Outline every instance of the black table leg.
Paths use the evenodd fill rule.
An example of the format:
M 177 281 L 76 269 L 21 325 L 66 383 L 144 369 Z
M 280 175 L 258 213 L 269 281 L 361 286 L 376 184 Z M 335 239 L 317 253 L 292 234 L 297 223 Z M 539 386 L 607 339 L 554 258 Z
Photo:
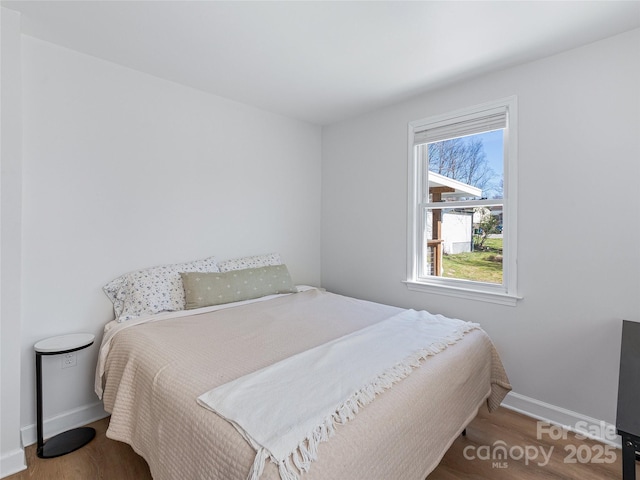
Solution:
M 43 418 L 42 395 L 42 353 L 36 351 L 36 390 L 37 412 L 37 448 L 36 453 L 39 458 L 52 458 L 64 455 L 72 452 L 87 444 L 95 437 L 96 433 L 95 429 L 88 427 L 81 427 L 70 430 L 57 435 L 51 438 L 45 443 L 43 437 Z
M 636 452 L 640 450 L 640 438 L 623 432 L 618 432 L 622 437 L 623 471 L 623 480 L 636 480 L 636 459 L 638 455 Z
M 41 458 L 44 444 L 43 437 L 43 422 L 42 399 L 42 355 L 38 352 L 36 352 L 36 379 L 37 421 L 37 456 Z

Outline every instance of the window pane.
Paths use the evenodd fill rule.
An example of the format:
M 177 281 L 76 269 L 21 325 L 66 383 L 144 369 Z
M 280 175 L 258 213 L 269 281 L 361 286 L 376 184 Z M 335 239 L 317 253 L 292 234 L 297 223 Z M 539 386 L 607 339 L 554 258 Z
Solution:
M 476 199 L 484 198 L 493 199 L 503 198 L 504 162 L 503 135 L 504 129 L 435 142 L 428 144 L 429 193 L 431 202 L 437 202 L 451 200 Z
M 489 283 L 502 284 L 503 278 L 503 209 L 500 204 L 488 207 L 448 208 L 435 209 L 431 208 L 424 208 L 424 254 L 421 268 L 423 276 L 438 276 Z
M 502 304 L 515 305 L 517 297 L 517 171 L 517 97 L 511 97 L 418 120 L 409 123 L 410 148 L 408 161 L 410 221 L 408 227 L 407 287 L 411 290 L 433 293 L 441 292 L 453 296 Z

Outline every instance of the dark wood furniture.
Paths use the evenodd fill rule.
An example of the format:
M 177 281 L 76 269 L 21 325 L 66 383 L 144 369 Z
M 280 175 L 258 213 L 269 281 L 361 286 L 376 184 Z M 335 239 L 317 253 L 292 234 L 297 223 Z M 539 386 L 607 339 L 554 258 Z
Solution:
M 623 468 L 623 480 L 636 480 L 635 462 L 640 459 L 640 406 L 640 323 L 624 320 L 622 332 L 617 412 L 616 426 L 618 434 L 622 436 Z

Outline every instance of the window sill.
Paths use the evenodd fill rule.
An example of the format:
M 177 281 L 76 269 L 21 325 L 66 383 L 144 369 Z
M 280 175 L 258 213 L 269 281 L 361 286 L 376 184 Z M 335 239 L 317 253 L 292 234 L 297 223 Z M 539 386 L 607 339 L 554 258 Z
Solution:
M 518 300 L 522 299 L 522 297 L 501 292 L 486 290 L 467 288 L 449 285 L 424 283 L 415 281 L 405 281 L 408 290 L 412 291 L 444 295 L 453 297 L 486 302 L 491 303 L 509 306 L 516 306 Z

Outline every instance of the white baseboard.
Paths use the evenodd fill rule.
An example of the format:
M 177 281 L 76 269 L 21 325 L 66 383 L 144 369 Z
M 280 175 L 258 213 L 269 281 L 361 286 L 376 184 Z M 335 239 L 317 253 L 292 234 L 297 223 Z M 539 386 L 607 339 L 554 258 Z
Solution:
M 0 459 L 0 478 L 3 478 L 26 469 L 27 467 L 25 454 L 23 448 L 19 448 L 2 455 Z
M 572 411 L 512 392 L 510 392 L 504 400 L 502 406 L 509 409 L 547 423 L 561 427 L 584 436 L 621 449 L 621 437 L 615 434 L 616 430 L 615 425 Z
M 104 411 L 102 402 L 95 402 L 95 403 L 80 407 L 63 413 L 43 421 L 44 438 L 46 439 L 70 429 L 80 427 L 101 419 L 109 415 Z M 37 433 L 35 424 L 25 426 L 21 430 L 22 442 L 24 446 L 28 446 L 37 442 Z

